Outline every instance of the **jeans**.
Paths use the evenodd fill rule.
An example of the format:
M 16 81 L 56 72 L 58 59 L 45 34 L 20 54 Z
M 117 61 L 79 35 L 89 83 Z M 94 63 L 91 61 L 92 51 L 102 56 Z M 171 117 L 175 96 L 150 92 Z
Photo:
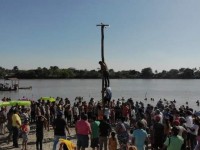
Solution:
M 109 72 L 108 71 L 104 71 L 103 74 L 103 78 L 105 85 L 105 87 L 109 87 L 110 85 L 109 76 Z
M 13 146 L 18 147 L 18 143 L 19 133 L 19 129 L 16 127 L 11 128 L 13 129 Z
M 102 150 L 104 146 L 104 150 L 107 150 L 107 145 L 108 137 L 107 136 L 103 137 L 105 136 L 100 136 L 99 138 L 100 150 Z
M 36 135 L 36 149 L 38 150 L 42 150 L 43 136 L 44 135 Z
M 1 134 L 5 134 L 5 121 L 4 123 L 0 123 L 0 132 Z
M 60 138 L 65 139 L 66 139 L 66 136 L 60 136 L 54 135 L 54 139 L 53 150 L 56 150 L 57 143 L 58 143 Z
M 7 128 L 9 132 L 8 137 L 7 135 L 8 142 L 12 140 L 13 133 L 12 129 L 12 126 L 8 125 L 7 124 Z

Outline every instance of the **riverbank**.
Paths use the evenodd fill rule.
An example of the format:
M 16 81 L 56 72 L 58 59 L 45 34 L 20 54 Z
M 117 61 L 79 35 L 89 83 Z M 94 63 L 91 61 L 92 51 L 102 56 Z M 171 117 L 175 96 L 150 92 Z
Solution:
M 185 105 L 188 101 L 188 106 L 193 108 L 195 110 L 199 110 L 199 108 L 196 104 L 196 100 L 200 100 L 200 80 L 144 80 L 140 79 L 136 80 L 124 79 L 116 80 L 118 79 L 111 79 L 110 82 L 113 96 L 112 99 L 120 99 L 123 97 L 125 99 L 131 98 L 135 101 L 141 101 L 146 104 L 151 103 L 149 104 L 155 105 L 159 99 L 166 99 L 170 101 L 176 100 L 176 106 Z M 95 101 L 101 100 L 101 87 L 102 81 L 99 79 L 92 79 L 94 80 L 88 79 L 61 79 L 59 80 L 21 80 L 19 85 L 24 87 L 32 85 L 32 90 L 20 90 L 16 92 L 4 92 L 0 91 L 0 100 L 4 97 L 9 97 L 14 100 L 23 98 L 24 97 L 28 98 L 32 100 L 36 100 L 40 98 L 45 96 L 52 97 L 56 97 L 58 96 L 64 99 L 67 97 L 71 102 L 73 104 L 75 97 L 79 96 L 83 97 L 83 100 L 88 101 L 93 97 Z M 156 100 L 154 102 L 150 101 L 151 98 L 154 98 Z M 143 100 L 147 97 L 147 101 Z

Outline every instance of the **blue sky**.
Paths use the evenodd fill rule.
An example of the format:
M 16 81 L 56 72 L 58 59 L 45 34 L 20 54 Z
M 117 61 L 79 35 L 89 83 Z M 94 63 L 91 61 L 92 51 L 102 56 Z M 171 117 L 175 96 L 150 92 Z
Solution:
M 99 68 L 98 61 L 101 60 L 101 39 L 100 28 L 95 26 L 102 22 L 111 26 L 105 29 L 105 60 L 109 68 L 113 68 L 116 71 L 134 69 L 139 71 L 146 67 L 150 67 L 154 70 L 162 71 L 172 69 L 200 67 L 200 63 L 199 59 L 200 53 L 200 0 L 0 0 L 0 66 L 11 69 L 16 65 L 21 69 L 35 69 L 39 67 L 57 66 L 61 68 L 66 68 L 73 67 L 77 69 L 86 69 L 90 70 Z

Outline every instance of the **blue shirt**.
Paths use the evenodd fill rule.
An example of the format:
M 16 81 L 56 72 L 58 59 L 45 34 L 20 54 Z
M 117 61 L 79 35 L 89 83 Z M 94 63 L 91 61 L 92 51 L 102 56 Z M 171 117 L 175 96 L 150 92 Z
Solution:
M 145 141 L 147 137 L 148 136 L 146 131 L 142 129 L 136 129 L 136 131 L 135 129 L 133 133 L 133 137 L 135 140 L 135 146 L 136 146 L 138 150 L 145 150 Z

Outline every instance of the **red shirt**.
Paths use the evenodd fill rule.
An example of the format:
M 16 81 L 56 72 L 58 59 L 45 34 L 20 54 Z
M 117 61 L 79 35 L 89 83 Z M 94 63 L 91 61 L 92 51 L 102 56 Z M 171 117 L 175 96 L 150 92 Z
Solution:
M 128 117 L 129 111 L 129 110 L 128 106 L 124 106 L 123 109 L 123 115 L 124 117 Z
M 76 127 L 77 134 L 86 135 L 90 134 L 91 132 L 91 127 L 89 122 L 84 120 L 79 120 L 78 122 L 77 120 Z

